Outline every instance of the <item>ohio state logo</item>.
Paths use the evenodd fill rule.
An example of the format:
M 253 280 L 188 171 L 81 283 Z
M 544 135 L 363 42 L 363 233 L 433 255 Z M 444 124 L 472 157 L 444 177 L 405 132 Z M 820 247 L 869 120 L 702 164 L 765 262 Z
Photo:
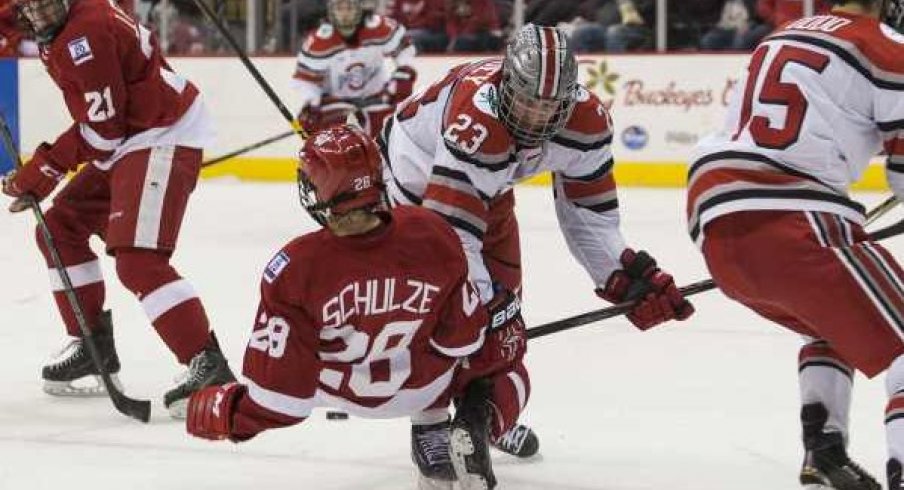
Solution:
M 340 87 L 347 87 L 352 90 L 361 90 L 376 74 L 376 69 L 368 66 L 363 63 L 358 62 L 352 64 L 347 67 L 345 73 L 341 74 L 340 73 L 339 82 Z

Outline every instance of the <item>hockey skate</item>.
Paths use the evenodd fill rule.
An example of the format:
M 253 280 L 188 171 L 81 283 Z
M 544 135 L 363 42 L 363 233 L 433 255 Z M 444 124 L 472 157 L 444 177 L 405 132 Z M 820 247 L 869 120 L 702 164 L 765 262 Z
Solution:
M 535 433 L 530 427 L 521 424 L 517 424 L 497 440 L 490 443 L 493 447 L 505 453 L 521 458 L 528 458 L 535 455 L 539 449 L 539 440 Z
M 799 480 L 804 487 L 813 490 L 831 489 L 838 490 L 881 490 L 881 486 L 876 479 L 848 457 L 842 434 L 838 432 L 824 432 L 823 429 L 828 417 L 828 412 L 821 403 L 804 405 L 801 414 L 803 426 L 805 454 Z
M 904 490 L 904 479 L 902 479 L 902 464 L 895 458 L 888 459 L 887 466 L 888 490 Z
M 50 395 L 81 397 L 106 396 L 107 392 L 101 379 L 100 373 L 94 363 L 83 338 L 73 338 L 57 355 L 53 361 L 42 368 L 42 377 L 44 381 L 43 390 Z M 117 376 L 120 369 L 120 363 L 115 348 L 112 327 L 112 318 L 110 310 L 103 312 L 97 320 L 97 327 L 92 332 L 91 338 L 97 349 L 105 369 L 110 375 L 112 381 L 121 391 L 122 387 Z
M 188 370 L 176 386 L 165 393 L 164 398 L 164 404 L 170 413 L 171 417 L 179 419 L 185 419 L 188 400 L 192 393 L 204 387 L 212 385 L 222 385 L 236 380 L 228 365 L 227 361 L 221 351 L 215 336 L 211 331 L 209 341 L 202 351 L 193 357 L 189 364 Z
M 423 425 L 415 424 L 411 426 L 411 456 L 419 471 L 418 490 L 451 490 L 455 475 L 450 456 L 450 422 L 446 420 L 435 424 Z
M 469 385 L 452 421 L 450 439 L 450 456 L 461 490 L 489 490 L 495 488 L 496 482 L 489 453 L 489 434 L 490 412 L 489 398 L 490 386 L 486 380 L 477 379 Z

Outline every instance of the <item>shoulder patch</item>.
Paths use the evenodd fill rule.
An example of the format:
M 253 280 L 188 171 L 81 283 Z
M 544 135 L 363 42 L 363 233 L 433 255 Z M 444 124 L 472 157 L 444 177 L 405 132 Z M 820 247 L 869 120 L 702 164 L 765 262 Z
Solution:
M 314 34 L 314 36 L 323 39 L 327 39 L 333 36 L 334 32 L 334 29 L 332 25 L 328 23 L 322 23 L 319 27 Z
M 474 94 L 472 102 L 478 110 L 494 118 L 498 118 L 495 101 L 497 96 L 497 92 L 496 87 L 492 84 L 488 83 L 481 86 Z
M 375 15 L 368 15 L 364 23 L 365 27 L 373 29 L 379 27 L 382 22 L 382 17 L 378 15 L 374 14 Z
M 267 265 L 264 271 L 264 278 L 267 283 L 272 283 L 280 275 L 290 262 L 290 257 L 283 251 L 279 251 L 270 261 Z
M 68 43 L 68 49 L 73 63 L 77 66 L 93 59 L 93 54 L 87 38 L 84 36 L 73 40 Z

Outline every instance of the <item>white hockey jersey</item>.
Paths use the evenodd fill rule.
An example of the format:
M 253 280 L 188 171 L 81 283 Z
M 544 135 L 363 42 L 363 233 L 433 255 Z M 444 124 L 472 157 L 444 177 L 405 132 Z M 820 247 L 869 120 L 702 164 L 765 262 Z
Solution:
M 701 141 L 691 161 L 687 208 L 690 236 L 701 245 L 706 223 L 721 215 L 744 210 L 806 210 L 831 212 L 862 224 L 864 207 L 847 196 L 850 185 L 861 177 L 871 158 L 884 148 L 888 156 L 887 179 L 898 198 L 904 198 L 904 36 L 873 18 L 838 14 L 802 18 L 771 34 L 753 53 L 748 69 L 730 105 L 723 130 Z
M 335 99 L 364 99 L 380 94 L 390 77 L 390 72 L 384 63 L 387 57 L 393 58 L 395 68 L 411 65 L 416 50 L 407 37 L 405 28 L 392 19 L 375 14 L 368 16 L 352 40 L 345 40 L 330 23 L 325 23 L 306 37 L 297 58 L 297 67 L 293 79 L 293 86 L 299 92 L 302 107 L 312 104 L 318 106 L 322 97 L 329 96 Z
M 435 210 L 452 225 L 462 242 L 469 264 L 469 272 L 485 302 L 493 296 L 491 279 L 481 256 L 483 238 L 487 230 L 488 204 L 494 198 L 510 190 L 515 183 L 544 171 L 553 171 L 556 208 L 561 229 L 573 254 L 589 273 L 596 285 L 602 286 L 613 271 L 620 268 L 619 257 L 625 246 L 620 230 L 616 186 L 612 174 L 611 119 L 599 99 L 581 86 L 578 91 L 578 100 L 565 128 L 538 148 L 520 149 L 497 115 L 494 102 L 501 77 L 501 59 L 480 61 L 453 68 L 446 77 L 406 100 L 385 127 L 380 141 L 387 159 L 383 177 L 393 204 L 416 204 Z

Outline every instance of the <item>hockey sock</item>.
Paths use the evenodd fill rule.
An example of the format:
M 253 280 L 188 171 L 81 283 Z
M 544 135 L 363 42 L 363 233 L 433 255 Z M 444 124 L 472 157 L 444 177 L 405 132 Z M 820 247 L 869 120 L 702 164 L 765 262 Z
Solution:
M 828 419 L 825 425 L 825 430 L 842 432 L 843 437 L 847 438 L 853 374 L 853 370 L 826 341 L 816 340 L 808 343 L 802 347 L 799 353 L 799 380 L 802 406 L 814 403 L 821 403 L 828 411 Z
M 885 422 L 887 441 L 889 448 L 889 457 L 899 460 L 904 462 L 904 356 L 900 356 L 893 361 L 886 374 L 886 388 L 889 398 L 885 411 Z
M 186 364 L 203 349 L 209 337 L 209 322 L 202 304 L 189 282 L 181 277 L 169 263 L 169 256 L 158 251 L 138 249 L 126 249 L 116 251 L 117 272 L 122 283 L 139 299 L 146 314 L 161 338 L 182 364 Z

